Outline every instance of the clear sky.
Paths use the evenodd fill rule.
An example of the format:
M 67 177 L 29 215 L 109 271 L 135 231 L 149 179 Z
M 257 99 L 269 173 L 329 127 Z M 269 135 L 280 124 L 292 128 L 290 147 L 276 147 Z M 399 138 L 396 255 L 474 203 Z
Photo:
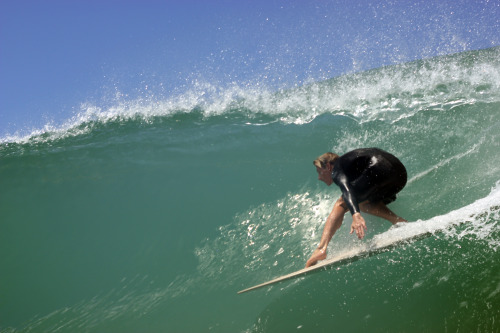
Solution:
M 116 0 L 1 0 L 0 5 L 0 138 L 18 131 L 30 131 L 52 121 L 57 123 L 69 118 L 87 101 L 98 105 L 117 92 L 133 98 L 148 93 L 165 99 L 189 90 L 197 82 L 206 82 L 222 88 L 232 84 L 242 86 L 263 85 L 272 89 L 294 86 L 351 72 L 432 56 L 500 45 L 500 0 L 386 0 L 284 1 L 262 0 L 204 1 Z

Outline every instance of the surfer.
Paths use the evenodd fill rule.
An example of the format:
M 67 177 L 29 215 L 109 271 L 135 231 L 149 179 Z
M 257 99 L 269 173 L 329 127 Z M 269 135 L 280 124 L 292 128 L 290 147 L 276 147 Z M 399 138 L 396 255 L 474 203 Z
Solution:
M 320 243 L 307 262 L 306 267 L 314 265 L 320 260 L 327 259 L 327 246 L 335 233 L 343 223 L 344 215 L 350 210 L 353 220 L 350 233 L 355 232 L 359 239 L 363 238 L 367 229 L 365 221 L 360 211 L 383 218 L 394 224 L 407 221 L 390 210 L 386 205 L 394 201 L 397 193 L 403 189 L 407 181 L 407 173 L 403 164 L 392 154 L 377 148 L 363 148 L 351 151 L 341 156 L 328 152 L 320 156 L 313 162 L 316 167 L 318 178 L 329 186 L 334 183 L 340 187 L 342 195 L 335 203 L 333 208 L 326 221 Z

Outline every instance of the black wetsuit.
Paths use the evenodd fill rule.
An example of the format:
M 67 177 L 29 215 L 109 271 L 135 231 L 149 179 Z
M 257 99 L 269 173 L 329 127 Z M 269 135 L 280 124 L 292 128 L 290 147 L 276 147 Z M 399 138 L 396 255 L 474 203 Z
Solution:
M 407 173 L 403 164 L 394 156 L 387 152 L 377 148 L 363 148 L 351 151 L 341 156 L 335 161 L 332 173 L 332 179 L 341 189 L 343 198 L 349 209 L 352 215 L 359 212 L 359 204 L 367 200 L 373 203 L 383 201 L 386 205 L 396 199 L 396 194 L 406 185 L 407 179 Z

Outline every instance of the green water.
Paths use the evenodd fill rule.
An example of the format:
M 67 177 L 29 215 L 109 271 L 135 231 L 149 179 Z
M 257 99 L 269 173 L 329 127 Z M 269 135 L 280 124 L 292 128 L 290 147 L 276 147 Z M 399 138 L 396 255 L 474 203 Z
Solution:
M 88 106 L 66 124 L 27 135 L 2 138 L 0 149 L 0 327 L 2 332 L 319 332 L 500 332 L 500 137 L 500 48 L 492 48 L 372 70 L 285 91 L 271 92 L 254 89 L 229 90 L 207 98 L 202 89 L 172 100 L 123 101 L 111 107 Z M 390 208 L 406 219 L 442 230 L 429 237 L 331 270 L 238 296 L 236 291 L 301 268 L 319 241 L 323 224 L 340 190 L 317 182 L 312 160 L 327 150 L 341 154 L 355 148 L 376 146 L 391 152 L 406 165 L 410 181 Z M 338 253 L 362 243 L 349 234 L 349 216 L 331 243 L 329 254 Z M 389 229 L 389 222 L 367 216 L 368 239 Z

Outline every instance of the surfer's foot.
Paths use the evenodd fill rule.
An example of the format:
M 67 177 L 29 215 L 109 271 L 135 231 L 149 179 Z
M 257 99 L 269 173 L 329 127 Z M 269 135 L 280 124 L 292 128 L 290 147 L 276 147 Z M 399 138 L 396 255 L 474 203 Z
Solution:
M 306 263 L 306 268 L 315 265 L 319 260 L 323 260 L 326 259 L 327 255 L 327 254 L 326 250 L 320 249 L 319 248 L 315 250 L 309 259 Z

